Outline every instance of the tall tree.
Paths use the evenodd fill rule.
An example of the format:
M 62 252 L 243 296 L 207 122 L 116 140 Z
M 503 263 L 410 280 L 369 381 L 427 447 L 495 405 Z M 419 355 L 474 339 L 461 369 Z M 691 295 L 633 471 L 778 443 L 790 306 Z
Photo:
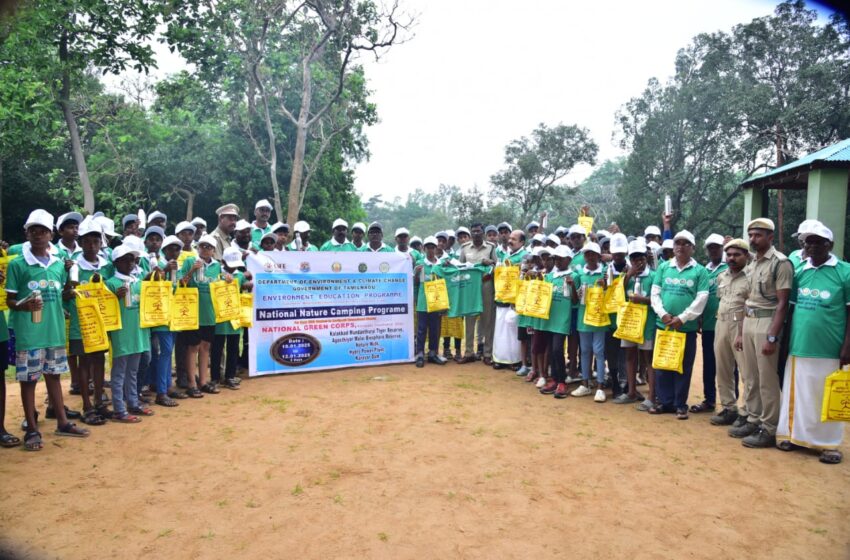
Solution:
M 595 164 L 598 147 L 591 137 L 588 130 L 577 126 L 560 124 L 551 128 L 542 123 L 531 133 L 531 137 L 523 137 L 510 143 L 505 149 L 505 160 L 506 168 L 490 178 L 498 196 L 504 200 L 513 202 L 518 208 L 523 221 L 539 215 L 547 198 L 565 176 L 579 163 Z

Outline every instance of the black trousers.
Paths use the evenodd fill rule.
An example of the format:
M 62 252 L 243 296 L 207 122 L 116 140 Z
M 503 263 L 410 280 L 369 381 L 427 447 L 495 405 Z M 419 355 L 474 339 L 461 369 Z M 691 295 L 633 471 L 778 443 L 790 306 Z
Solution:
M 239 355 L 239 334 L 227 335 L 220 335 L 216 334 L 211 347 L 211 361 L 210 366 L 212 381 L 218 383 L 221 377 L 221 366 L 223 354 L 226 350 L 225 361 L 225 379 L 229 379 L 234 378 Z
M 552 333 L 550 357 L 550 363 L 552 376 L 556 383 L 566 383 L 566 370 L 565 345 L 568 335 L 559 333 Z
M 427 335 L 428 342 L 429 354 L 437 354 L 439 347 L 441 323 L 441 314 L 434 312 L 431 313 L 419 311 L 418 316 L 417 333 L 415 351 L 417 355 L 424 354 L 425 340 Z

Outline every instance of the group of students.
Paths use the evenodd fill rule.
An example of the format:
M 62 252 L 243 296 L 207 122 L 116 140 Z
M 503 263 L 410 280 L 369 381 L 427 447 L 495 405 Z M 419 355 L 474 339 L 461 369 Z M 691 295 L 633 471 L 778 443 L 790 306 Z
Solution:
M 545 394 L 559 398 L 593 396 L 596 402 L 607 402 L 607 388 L 615 404 L 635 403 L 638 410 L 686 419 L 690 413 L 715 413 L 710 423 L 725 426 L 748 447 L 811 448 L 820 450 L 822 462 L 838 463 L 843 425 L 820 423 L 819 408 L 825 376 L 850 362 L 850 265 L 832 254 L 832 232 L 822 223 L 806 219 L 797 231 L 801 249 L 786 257 L 773 248 L 773 223 L 764 217 L 748 223 L 746 240 L 711 234 L 703 242 L 706 264 L 695 261 L 696 239 L 687 231 L 673 232 L 666 214 L 663 229 L 651 225 L 639 236 L 625 236 L 615 225 L 592 233 L 579 224 L 547 234 L 536 221 L 518 230 L 505 223 L 441 231 L 420 240 L 403 227 L 395 230 L 395 247 L 385 244 L 381 223 L 348 225 L 342 218 L 333 223 L 330 239 L 319 248 L 310 241 L 310 224 L 271 224 L 271 204 L 264 199 L 255 204 L 253 223 L 241 218 L 236 204 L 226 204 L 216 211 L 218 223 L 210 234 L 203 219 L 179 222 L 168 236 L 166 214 L 154 211 L 146 219 L 132 214 L 122 217 L 120 235 L 113 221 L 99 213 L 85 217 L 73 211 L 56 218 L 44 210 L 33 210 L 25 224 L 26 242 L 5 249 L 9 260 L 4 277 L 10 325 L 0 312 L 0 341 L 8 350 L 10 329 L 14 336 L 14 361 L 25 413 L 23 447 L 33 451 L 43 448 L 35 400 L 35 384 L 43 375 L 48 393 L 47 417 L 57 419 L 56 435 L 84 437 L 90 433 L 70 420 L 94 426 L 110 420 L 132 424 L 155 413 L 147 404 L 174 407 L 180 399 L 219 393 L 219 387 L 239 389 L 238 367 L 247 367 L 248 336 L 229 322 L 216 322 L 209 286 L 214 281 L 236 282 L 240 292 L 252 291 L 252 277 L 243 264 L 249 254 L 274 250 L 394 252 L 409 254 L 416 288 L 415 365 L 482 362 L 491 367 L 514 371 Z M 428 312 L 423 291 L 425 282 L 462 265 L 478 269 L 481 281 L 475 310 L 464 314 L 466 348 L 461 351 L 461 337 L 441 337 L 444 311 Z M 173 285 L 199 289 L 198 330 L 173 332 L 166 326 L 143 329 L 138 317 L 142 280 L 169 279 Z M 119 299 L 122 328 L 109 332 L 111 410 L 105 394 L 106 352 L 85 352 L 76 307 L 79 292 L 99 281 Z M 647 307 L 642 343 L 616 338 L 617 315 L 604 327 L 586 321 L 588 288 L 608 286 L 621 281 L 627 301 Z M 521 279 L 537 279 L 552 285 L 548 319 L 524 315 L 513 300 L 501 302 L 493 287 L 497 267 L 518 267 Z M 652 369 L 654 336 L 658 329 L 683 332 L 686 340 L 682 372 Z M 687 406 L 698 335 L 703 349 L 703 402 Z M 71 393 L 81 396 L 82 413 L 65 407 L 59 376 L 71 372 Z M 9 447 L 22 443 L 0 424 L 0 446 Z M 0 348 L 5 368 L 11 353 Z M 172 385 L 172 364 L 176 365 L 177 387 Z M 5 416 L 5 385 L 3 396 L 0 423 Z

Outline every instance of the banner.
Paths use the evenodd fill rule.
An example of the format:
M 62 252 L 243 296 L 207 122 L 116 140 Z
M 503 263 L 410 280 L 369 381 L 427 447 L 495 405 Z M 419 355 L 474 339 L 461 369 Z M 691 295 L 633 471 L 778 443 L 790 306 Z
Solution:
M 271 251 L 249 256 L 247 265 L 254 278 L 254 321 L 250 331 L 249 376 L 256 376 L 375 365 L 414 361 L 412 265 L 410 259 L 402 253 L 371 253 Z

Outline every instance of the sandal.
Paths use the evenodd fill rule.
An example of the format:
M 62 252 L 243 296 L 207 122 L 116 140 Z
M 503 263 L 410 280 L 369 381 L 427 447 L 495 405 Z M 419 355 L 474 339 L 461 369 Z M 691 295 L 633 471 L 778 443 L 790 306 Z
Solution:
M 716 404 L 710 404 L 704 401 L 697 405 L 692 405 L 689 410 L 692 413 L 715 412 L 716 408 Z
M 6 448 L 10 448 L 18 446 L 22 442 L 19 438 L 7 432 L 3 432 L 0 436 L 0 447 Z
M 84 424 L 94 426 L 102 425 L 106 423 L 106 419 L 102 416 L 94 409 L 90 409 L 85 411 L 83 416 L 81 420 Z
M 113 411 L 109 410 L 108 406 L 105 404 L 101 404 L 100 406 L 96 406 L 95 409 L 96 413 L 100 416 L 105 420 L 111 419 L 114 415 Z
M 161 396 L 157 396 L 155 400 L 155 404 L 165 407 L 176 407 L 180 405 L 177 402 L 165 394 Z
M 64 426 L 59 427 L 54 431 L 54 435 L 61 436 L 83 438 L 88 437 L 90 434 L 89 430 L 85 429 L 79 428 L 75 424 L 71 422 L 67 422 Z
M 647 410 L 648 413 L 654 415 L 669 414 L 673 412 L 660 405 L 655 405 Z
M 843 455 L 840 451 L 836 450 L 823 450 L 820 455 L 819 461 L 826 464 L 840 464 L 843 458 Z
M 139 407 L 129 407 L 128 412 L 134 415 L 143 416 L 154 416 L 154 411 L 147 407 Z
M 192 387 L 188 389 L 187 388 L 186 394 L 188 397 L 193 398 L 203 398 L 203 393 L 196 387 Z
M 781 450 L 788 452 L 796 450 L 801 447 L 787 440 L 782 440 L 777 443 L 776 447 Z
M 31 432 L 27 432 L 24 437 L 24 449 L 28 451 L 40 451 L 43 447 L 43 442 L 41 433 L 37 431 L 33 431 Z
M 117 422 L 124 423 L 137 423 L 141 422 L 141 418 L 127 413 L 123 415 L 113 415 L 112 420 Z
M 679 420 L 687 420 L 689 416 L 688 415 L 688 409 L 684 408 L 676 410 L 676 418 Z
M 172 391 L 167 394 L 168 398 L 175 399 L 185 399 L 189 398 L 187 394 L 185 392 L 179 391 Z
M 209 394 L 216 394 L 220 393 L 220 391 L 216 386 L 214 383 L 207 383 L 201 387 L 201 391 L 202 391 Z

